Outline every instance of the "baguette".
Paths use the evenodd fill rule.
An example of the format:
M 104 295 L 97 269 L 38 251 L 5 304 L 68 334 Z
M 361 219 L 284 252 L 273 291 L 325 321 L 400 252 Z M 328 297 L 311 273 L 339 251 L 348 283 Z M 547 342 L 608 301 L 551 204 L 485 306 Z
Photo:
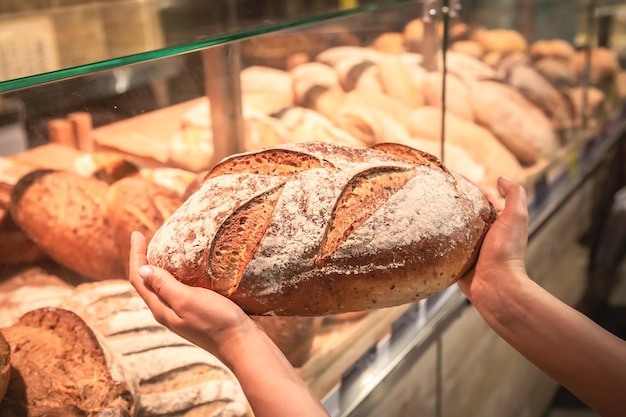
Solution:
M 148 245 L 148 263 L 164 268 L 186 285 L 206 287 L 228 297 L 251 315 L 316 316 L 382 308 L 412 302 L 440 292 L 455 282 L 473 265 L 484 235 L 495 218 L 495 211 L 481 192 L 460 176 L 452 173 L 432 155 L 398 144 L 379 144 L 376 149 L 352 148 L 324 143 L 311 142 L 283 145 L 227 158 L 210 171 L 201 186 L 160 228 Z

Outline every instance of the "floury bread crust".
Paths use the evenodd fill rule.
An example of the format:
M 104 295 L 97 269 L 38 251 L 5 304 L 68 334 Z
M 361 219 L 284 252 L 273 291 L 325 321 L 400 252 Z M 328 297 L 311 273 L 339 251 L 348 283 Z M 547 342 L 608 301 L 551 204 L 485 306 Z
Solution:
M 463 178 L 450 172 L 432 155 L 398 144 L 380 144 L 373 148 L 353 148 L 317 142 L 284 145 L 230 157 L 218 164 L 207 176 L 200 188 L 168 219 L 151 240 L 148 250 L 148 261 L 167 270 L 183 283 L 209 288 L 229 297 L 249 314 L 260 315 L 314 316 L 388 307 L 415 301 L 440 292 L 458 280 L 474 263 L 484 235 L 495 218 L 495 211 L 482 193 Z

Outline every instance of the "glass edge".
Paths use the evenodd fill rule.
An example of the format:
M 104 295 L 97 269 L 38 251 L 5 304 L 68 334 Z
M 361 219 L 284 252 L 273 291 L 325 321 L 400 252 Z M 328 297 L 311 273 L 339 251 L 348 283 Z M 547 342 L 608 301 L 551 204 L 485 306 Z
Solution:
M 386 8 L 401 4 L 414 2 L 419 4 L 423 0 L 386 0 L 353 8 L 322 13 L 314 16 L 275 23 L 222 35 L 213 36 L 199 41 L 170 46 L 139 53 L 47 72 L 13 79 L 0 82 L 0 94 L 16 91 L 22 89 L 90 74 L 123 66 L 137 64 L 157 59 L 171 57 L 182 54 L 198 51 L 209 47 L 213 47 L 258 36 L 271 34 L 329 20 Z

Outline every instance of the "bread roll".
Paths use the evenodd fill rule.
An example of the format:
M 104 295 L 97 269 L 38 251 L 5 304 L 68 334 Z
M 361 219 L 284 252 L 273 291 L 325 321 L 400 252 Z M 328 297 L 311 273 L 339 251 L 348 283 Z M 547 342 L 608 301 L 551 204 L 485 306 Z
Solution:
M 553 127 L 558 130 L 570 128 L 574 125 L 574 116 L 572 107 L 563 93 L 556 88 L 534 68 L 528 65 L 521 64 L 510 67 L 507 71 L 505 77 L 506 83 L 512 86 L 518 91 L 527 99 L 541 110 L 549 117 Z
M 485 184 L 494 184 L 499 176 L 506 176 L 515 181 L 521 181 L 523 177 L 523 169 L 514 154 L 510 151 L 488 130 L 474 123 L 458 117 L 448 112 L 445 119 L 445 143 L 462 148 L 471 159 L 481 164 L 485 169 Z M 440 109 L 426 106 L 413 111 L 410 132 L 413 137 L 419 137 L 434 140 L 438 145 L 442 137 L 441 122 L 442 114 Z
M 403 33 L 395 32 L 385 32 L 376 37 L 372 43 L 372 48 L 377 51 L 393 54 L 401 53 L 406 51 L 405 40 Z
M 468 154 L 465 149 L 448 141 L 444 141 L 443 155 L 442 156 L 441 142 L 436 140 L 413 137 L 405 145 L 412 147 L 431 154 L 442 160 L 451 171 L 458 173 L 469 179 L 475 184 L 486 186 L 493 185 L 486 181 L 486 168 Z
M 542 40 L 539 40 L 530 45 L 528 53 L 533 60 L 538 60 L 547 57 L 552 57 L 561 59 L 566 61 L 570 61 L 576 56 L 576 52 L 573 46 L 568 42 L 562 39 L 546 39 Z
M 411 115 L 413 109 L 400 101 L 386 94 L 378 92 L 371 92 L 355 90 L 347 94 L 345 102 L 346 106 L 362 106 L 364 105 L 370 108 L 383 113 L 387 116 L 393 119 L 403 127 L 403 128 L 408 129 Z
M 472 33 L 471 38 L 482 46 L 485 51 L 490 52 L 494 51 L 506 53 L 517 52 L 524 52 L 528 47 L 527 42 L 521 34 L 515 30 L 505 29 L 493 29 L 477 28 Z
M 382 142 L 386 140 L 390 141 L 401 142 L 409 139 L 410 137 L 406 128 L 391 117 L 379 110 L 365 103 L 358 104 L 347 104 L 341 107 L 333 120 L 336 125 L 366 145 L 370 145 Z
M 446 76 L 446 110 L 457 116 L 469 121 L 474 119 L 473 111 L 468 90 L 464 83 L 456 76 L 449 72 Z M 443 74 L 436 72 L 430 72 L 427 76 L 424 85 L 424 89 L 425 105 L 439 108 L 443 108 Z
M 356 58 L 361 61 L 377 62 L 381 57 L 381 53 L 371 48 L 352 46 L 338 46 L 327 49 L 316 56 L 316 61 L 330 66 L 335 67 L 337 63 L 347 58 Z
M 343 90 L 347 92 L 354 90 L 384 92 L 384 87 L 381 81 L 378 67 L 375 62 L 363 59 L 357 56 L 349 56 L 337 62 L 334 67 L 337 72 Z
M 82 319 L 72 312 L 61 309 L 46 308 L 32 311 L 22 316 L 15 325 L 3 328 L 2 332 L 12 348 L 11 360 L 13 369 L 7 392 L 0 406 L 0 417 L 27 416 L 61 416 L 74 417 L 92 415 L 123 417 L 133 416 L 135 409 L 134 382 L 125 375 L 116 358 Z
M 380 78 L 384 91 L 392 97 L 412 108 L 415 108 L 423 105 L 423 98 L 421 86 L 415 85 L 411 66 L 404 61 L 399 55 L 386 55 L 378 61 L 377 66 Z
M 292 142 L 306 142 L 313 141 L 326 142 L 349 146 L 364 146 L 364 143 L 350 134 L 346 131 L 339 128 L 328 119 L 322 115 L 312 110 L 298 107 L 293 107 L 282 112 L 278 115 L 280 123 L 288 132 L 288 136 Z
M 556 58 L 550 57 L 546 57 L 535 61 L 533 65 L 535 69 L 553 84 L 556 88 L 568 88 L 578 84 L 580 80 L 575 68 L 570 61 L 566 61 Z
M 30 238 L 56 262 L 92 280 L 124 277 L 125 275 L 110 225 L 106 217 L 106 197 L 109 185 L 105 182 L 91 177 L 87 178 L 71 172 L 40 170 L 25 175 L 13 188 L 11 196 L 11 214 L 16 223 Z
M 457 41 L 451 44 L 450 49 L 455 52 L 464 54 L 470 56 L 479 60 L 485 53 L 484 49 L 478 42 L 469 40 L 460 40 L 462 41 Z
M 513 88 L 502 83 L 491 81 L 477 81 L 469 84 L 470 95 L 477 122 L 490 130 L 518 159 L 524 165 L 529 166 L 535 164 L 540 158 L 552 158 L 559 146 L 558 139 L 547 116 L 539 109 L 531 103 L 520 93 Z
M 450 173 L 434 156 L 399 145 L 389 144 L 377 150 L 311 142 L 282 146 L 230 157 L 216 166 L 199 189 L 170 217 L 149 243 L 148 263 L 167 269 L 184 284 L 209 288 L 229 297 L 251 315 L 315 316 L 387 307 L 415 301 L 443 290 L 461 277 L 474 264 L 482 238 L 495 218 L 494 210 L 481 192 L 461 177 Z
M 450 51 L 446 51 L 446 63 L 448 73 L 453 74 L 460 78 L 461 80 L 492 79 L 497 79 L 498 77 L 496 71 L 491 67 L 480 60 L 470 56 L 458 52 Z M 444 65 L 440 65 L 441 68 Z

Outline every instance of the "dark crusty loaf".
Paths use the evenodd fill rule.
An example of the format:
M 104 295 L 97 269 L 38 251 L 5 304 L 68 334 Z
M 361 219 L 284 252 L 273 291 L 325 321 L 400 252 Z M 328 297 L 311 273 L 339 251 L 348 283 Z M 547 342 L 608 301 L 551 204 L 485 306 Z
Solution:
M 25 313 L 15 325 L 3 328 L 2 332 L 12 348 L 12 371 L 8 389 L 0 407 L 0 417 L 31 416 L 50 416 L 54 417 L 93 416 L 129 417 L 134 414 L 135 400 L 131 389 L 121 369 L 96 335 L 83 320 L 73 313 L 64 309 L 44 308 Z
M 322 315 L 386 307 L 415 301 L 444 290 L 462 276 L 474 263 L 484 235 L 495 218 L 495 211 L 482 193 L 463 178 L 450 172 L 433 156 L 402 145 L 384 144 L 375 149 L 346 147 L 327 143 L 310 142 L 283 145 L 227 158 L 210 171 L 201 187 L 168 219 L 149 243 L 148 258 L 150 263 L 164 268 L 188 285 L 210 288 L 230 298 L 251 315 Z
M 105 182 L 91 177 L 85 178 L 73 172 L 45 170 L 36 170 L 22 177 L 14 187 L 11 194 L 11 213 L 14 220 L 25 233 L 31 239 L 54 260 L 60 264 L 92 280 L 115 278 L 121 278 L 126 276 L 120 259 L 111 228 L 106 217 L 106 197 L 109 185 Z

